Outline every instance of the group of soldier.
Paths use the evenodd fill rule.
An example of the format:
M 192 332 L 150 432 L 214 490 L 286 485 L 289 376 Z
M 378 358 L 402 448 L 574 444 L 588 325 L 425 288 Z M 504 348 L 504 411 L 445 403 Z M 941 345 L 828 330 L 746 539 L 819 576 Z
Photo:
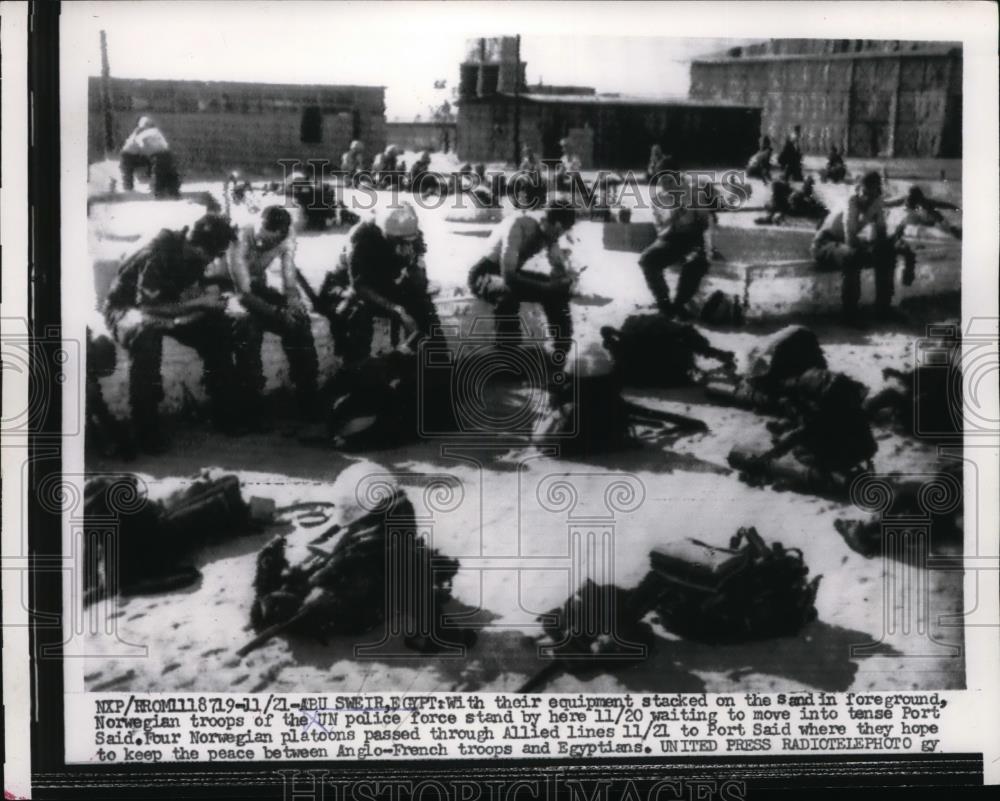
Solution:
M 424 261 L 426 247 L 414 207 L 404 200 L 372 219 L 356 222 L 316 293 L 295 265 L 296 237 L 290 212 L 280 204 L 265 207 L 254 221 L 235 227 L 228 217 L 210 212 L 181 231 L 164 230 L 122 263 L 104 305 L 104 317 L 112 338 L 127 350 L 131 363 L 129 389 L 135 445 L 153 453 L 165 448 L 157 410 L 163 395 L 161 364 L 164 335 L 195 348 L 203 360 L 213 423 L 222 431 L 236 435 L 269 427 L 261 397 L 264 384 L 261 349 L 264 332 L 279 334 L 288 360 L 302 418 L 315 421 L 323 414 L 310 308 L 327 318 L 336 350 L 347 371 L 370 356 L 376 318 L 387 320 L 408 346 L 439 333 L 440 325 Z M 861 268 L 874 267 L 877 312 L 889 313 L 896 257 L 902 256 L 908 265 L 903 281 L 912 281 L 914 258 L 902 235 L 906 222 L 932 223 L 960 237 L 936 210 L 947 204 L 929 199 L 916 187 L 904 198 L 884 201 L 880 174 L 865 173 L 843 206 L 828 213 L 814 198 L 809 177 L 799 190 L 773 195 L 764 223 L 780 222 L 786 214 L 804 213 L 820 220 L 811 249 L 817 268 L 843 273 L 842 306 L 847 319 L 857 320 Z M 509 215 L 492 231 L 482 255 L 469 267 L 467 282 L 470 293 L 494 307 L 503 341 L 517 340 L 517 314 L 522 301 L 541 305 L 553 334 L 551 352 L 567 352 L 573 335 L 570 301 L 573 285 L 559 240 L 573 226 L 578 214 L 572 202 L 553 194 L 540 216 Z M 682 190 L 665 209 L 653 203 L 658 235 L 637 261 L 659 312 L 667 317 L 687 317 L 702 280 L 719 255 L 714 246 L 716 211 L 697 202 L 694 182 L 678 177 Z M 785 180 L 772 183 L 784 187 L 803 176 L 797 130 L 781 153 Z M 656 176 L 678 176 L 673 159 L 657 146 L 651 152 L 649 175 L 654 192 L 660 189 Z M 883 207 L 903 204 L 908 215 L 896 231 L 888 232 Z M 579 172 L 580 163 L 563 140 L 562 179 Z M 344 156 L 342 167 L 355 168 L 364 150 L 356 141 Z M 525 267 L 537 254 L 546 253 L 551 268 L 546 274 Z M 681 267 L 673 299 L 663 272 L 672 265 Z M 398 151 L 389 147 L 379 167 L 398 169 Z M 268 286 L 266 269 L 278 261 L 281 287 Z M 532 151 L 525 147 L 523 168 L 538 168 Z M 863 240 L 858 234 L 870 225 L 874 237 Z
M 304 279 L 295 264 L 296 239 L 290 212 L 281 205 L 266 206 L 253 222 L 237 228 L 222 214 L 208 213 L 183 230 L 164 230 L 121 263 L 102 309 L 108 332 L 129 354 L 129 395 L 134 444 L 140 450 L 156 453 L 166 448 L 157 411 L 163 396 L 161 365 L 164 335 L 194 348 L 203 360 L 212 421 L 219 430 L 235 435 L 270 427 L 261 397 L 264 384 L 261 354 L 262 336 L 269 331 L 279 335 L 287 357 L 302 419 L 314 420 L 322 414 L 310 306 L 329 320 L 333 342 L 347 372 L 371 354 L 375 318 L 387 319 L 411 348 L 424 337 L 437 335 L 440 326 L 424 264 L 425 243 L 414 207 L 405 200 L 376 218 L 355 223 L 317 293 Z M 521 301 L 539 302 L 560 332 L 555 347 L 566 350 L 571 336 L 570 285 L 557 241 L 572 224 L 576 213 L 566 201 L 553 201 L 541 220 L 526 216 L 510 217 L 491 235 L 484 254 L 469 270 L 469 284 L 473 293 L 494 305 L 499 315 L 516 315 Z M 530 257 L 546 249 L 554 266 L 552 276 L 523 269 Z M 280 265 L 280 288 L 268 285 L 266 270 L 275 261 Z

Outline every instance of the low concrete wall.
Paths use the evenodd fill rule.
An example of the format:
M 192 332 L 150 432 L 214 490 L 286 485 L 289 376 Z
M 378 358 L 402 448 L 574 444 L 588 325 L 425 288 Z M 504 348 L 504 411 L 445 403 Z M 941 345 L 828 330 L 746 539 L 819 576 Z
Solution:
M 808 250 L 814 233 L 807 229 L 764 227 L 749 229 L 719 227 L 714 242 L 726 260 L 713 262 L 698 294 L 701 301 L 717 290 L 742 301 L 747 320 L 762 320 L 800 314 L 831 314 L 841 309 L 841 273 L 817 271 Z M 961 290 L 961 243 L 950 239 L 929 236 L 907 238 L 917 255 L 916 279 L 910 287 L 902 284 L 902 264 L 897 262 L 894 300 L 896 304 L 911 298 L 958 294 Z M 655 227 L 650 223 L 607 223 L 604 230 L 604 246 L 609 250 L 640 252 L 655 239 Z M 874 298 L 874 273 L 865 269 L 861 278 L 862 303 L 871 303 Z M 753 252 L 752 260 L 737 260 L 735 254 Z M 679 275 L 679 267 L 670 267 L 667 274 Z

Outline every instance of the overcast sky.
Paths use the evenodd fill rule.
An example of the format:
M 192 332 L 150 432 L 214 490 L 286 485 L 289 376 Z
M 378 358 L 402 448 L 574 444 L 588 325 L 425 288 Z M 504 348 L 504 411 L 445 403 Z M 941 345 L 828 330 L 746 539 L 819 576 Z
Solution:
M 522 60 L 527 63 L 527 81 L 592 86 L 599 91 L 687 95 L 689 77 L 688 62 L 692 56 L 714 52 L 746 40 L 691 38 L 683 39 L 630 35 L 594 35 L 595 31 L 620 29 L 611 23 L 614 4 L 595 7 L 596 15 L 586 13 L 588 9 L 557 4 L 485 3 L 354 3 L 147 2 L 141 3 L 72 3 L 63 5 L 64 39 L 86 49 L 89 75 L 100 75 L 99 30 L 107 30 L 111 76 L 121 77 L 369 85 L 385 85 L 388 120 L 427 116 L 429 106 L 451 98 L 468 38 L 522 33 Z M 434 89 L 437 80 L 447 80 L 446 90 Z M 642 26 L 629 26 L 629 32 L 642 33 Z

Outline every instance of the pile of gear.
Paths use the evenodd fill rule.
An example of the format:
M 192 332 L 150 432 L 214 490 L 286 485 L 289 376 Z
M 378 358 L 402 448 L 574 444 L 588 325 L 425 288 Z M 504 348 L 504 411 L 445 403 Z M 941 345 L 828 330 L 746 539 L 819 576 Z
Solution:
M 706 387 L 708 397 L 778 417 L 767 424 L 773 440 L 770 447 L 736 446 L 729 452 L 728 463 L 740 472 L 740 478 L 754 485 L 767 484 L 803 492 L 843 496 L 855 476 L 869 468 L 877 447 L 864 406 L 868 388 L 845 375 L 829 370 L 815 334 L 802 326 L 789 326 L 776 334 L 760 349 L 751 354 L 749 372 L 733 383 L 713 382 Z
M 725 548 L 688 538 L 650 551 L 651 569 L 636 588 L 627 591 L 615 585 L 597 585 L 589 579 L 560 606 L 537 618 L 545 630 L 540 644 L 549 648 L 554 659 L 519 688 L 520 693 L 537 691 L 562 671 L 584 677 L 599 670 L 610 671 L 627 668 L 647 658 L 656 639 L 645 618 L 652 613 L 664 628 L 682 637 L 710 643 L 736 642 L 794 635 L 817 617 L 815 601 L 821 577 L 808 578 L 809 570 L 799 549 L 786 549 L 777 541 L 768 546 L 754 528 L 740 528 Z
M 874 512 L 865 520 L 838 518 L 833 525 L 851 549 L 868 559 L 887 553 L 895 558 L 924 559 L 927 554 L 913 548 L 885 548 L 887 532 L 897 537 L 901 530 L 912 533 L 924 525 L 929 536 L 930 546 L 937 554 L 949 549 L 957 555 L 961 552 L 964 536 L 963 511 L 963 462 L 957 459 L 944 461 L 936 474 L 921 476 L 919 480 L 901 475 L 891 474 L 880 479 L 891 489 L 891 499 L 884 511 Z
M 403 490 L 395 488 L 374 507 L 344 524 L 333 524 L 308 543 L 308 556 L 292 564 L 287 557 L 287 539 L 281 535 L 270 542 L 258 553 L 250 622 L 258 635 L 238 652 L 243 656 L 281 633 L 324 638 L 328 636 L 367 633 L 388 622 L 407 633 L 406 645 L 425 652 L 448 641 L 448 633 L 441 631 L 441 608 L 451 597 L 451 582 L 459 567 L 458 561 L 442 556 L 417 535 L 413 507 Z
M 936 327 L 942 335 L 919 340 L 915 344 L 917 351 L 913 356 L 914 366 L 904 371 L 888 368 L 882 371 L 888 385 L 866 401 L 865 409 L 873 419 L 888 418 L 904 431 L 919 436 L 930 436 L 936 439 L 960 439 L 963 428 L 962 412 L 963 401 L 962 338 L 957 324 L 944 324 Z
M 641 330 L 636 338 L 631 328 L 623 328 L 624 334 L 614 329 L 604 329 L 606 350 L 594 345 L 576 358 L 567 370 L 565 379 L 550 386 L 548 407 L 537 420 L 531 440 L 537 445 L 558 447 L 561 455 L 567 456 L 603 453 L 632 446 L 639 440 L 638 431 L 642 428 L 645 438 L 660 438 L 672 435 L 707 431 L 707 427 L 702 420 L 653 408 L 627 400 L 623 395 L 625 373 L 634 367 L 634 347 L 637 341 L 648 343 Z M 693 352 L 687 349 L 682 336 L 674 340 L 677 344 L 660 371 L 651 370 L 651 379 L 678 381 L 689 360 L 693 365 Z
M 699 374 L 695 359 L 699 356 L 719 361 L 723 366 L 732 367 L 735 356 L 730 352 L 717 349 L 692 325 L 675 321 L 657 314 L 628 316 L 620 328 L 604 327 L 600 330 L 604 346 L 613 357 L 617 374 L 624 383 L 630 386 L 670 388 L 691 385 Z
M 807 581 L 809 571 L 799 550 L 785 548 L 777 541 L 769 547 L 753 527 L 739 529 L 726 548 L 715 547 L 694 539 L 686 539 L 650 552 L 652 570 L 645 581 L 644 592 L 653 595 L 653 606 L 665 628 L 680 635 L 708 642 L 737 641 L 792 635 L 816 618 L 815 599 L 821 576 Z
M 163 499 L 153 500 L 146 496 L 144 484 L 133 474 L 109 474 L 90 477 L 84 485 L 84 517 L 86 534 L 84 548 L 84 602 L 88 603 L 120 593 L 128 595 L 164 591 L 187 586 L 200 579 L 200 573 L 189 560 L 197 546 L 231 536 L 237 536 L 253 532 L 266 516 L 255 499 L 248 502 L 243 499 L 238 476 L 206 469 Z

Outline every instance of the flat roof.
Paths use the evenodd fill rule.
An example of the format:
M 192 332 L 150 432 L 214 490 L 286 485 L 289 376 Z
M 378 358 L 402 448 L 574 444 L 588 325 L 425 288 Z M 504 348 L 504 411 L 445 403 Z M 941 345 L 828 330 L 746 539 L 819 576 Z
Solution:
M 707 56 L 692 59 L 691 64 L 731 64 L 784 61 L 820 61 L 899 58 L 944 57 L 961 53 L 961 47 L 954 45 L 931 45 L 924 48 L 912 50 L 882 51 L 864 51 L 832 53 L 818 53 L 743 55 L 732 56 L 724 55 Z
M 516 96 L 521 100 L 532 103 L 574 105 L 629 106 L 653 106 L 657 107 L 674 106 L 679 107 L 757 109 L 761 107 L 730 101 L 691 98 L 680 96 L 648 96 L 611 93 L 588 95 L 556 95 L 526 93 Z M 515 99 L 515 95 L 508 93 L 497 93 L 499 97 L 509 100 Z M 490 97 L 474 99 L 487 102 Z
M 215 89 L 222 90 L 255 88 L 278 91 L 299 92 L 315 92 L 325 90 L 383 90 L 387 87 L 380 85 L 331 84 L 312 84 L 272 83 L 264 81 L 223 81 L 184 79 L 142 78 L 118 77 L 110 76 L 111 84 L 124 84 L 154 88 L 164 88 L 173 87 Z M 91 83 L 100 82 L 102 77 L 92 75 L 87 77 Z

